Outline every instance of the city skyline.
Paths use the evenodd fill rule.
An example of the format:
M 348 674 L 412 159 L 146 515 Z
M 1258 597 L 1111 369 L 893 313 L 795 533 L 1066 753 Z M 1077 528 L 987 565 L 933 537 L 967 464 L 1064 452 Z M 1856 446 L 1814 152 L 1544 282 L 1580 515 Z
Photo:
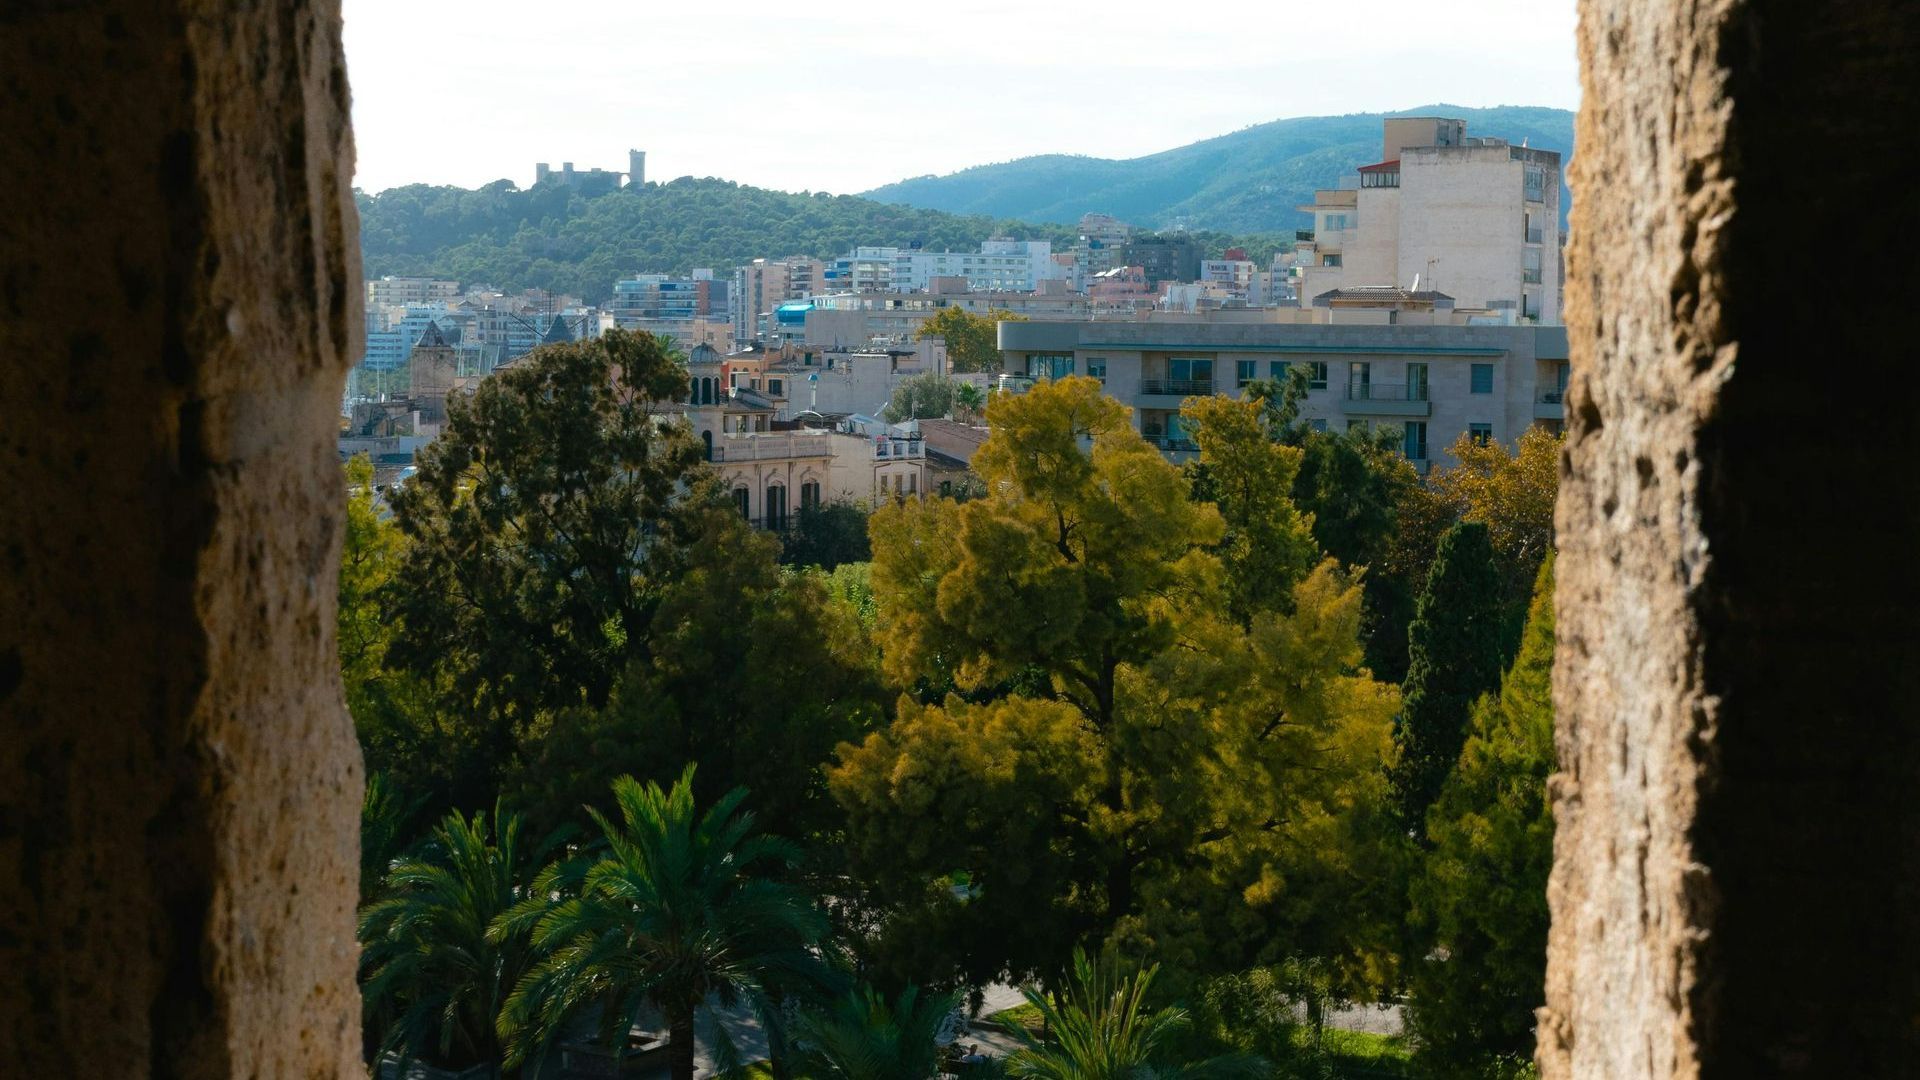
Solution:
M 524 7 L 487 0 L 456 5 L 435 0 L 392 6 L 345 0 L 345 35 L 358 153 L 356 185 L 372 192 L 413 182 L 476 187 L 503 178 L 525 188 L 538 161 L 621 170 L 629 148 L 647 150 L 649 180 L 706 175 L 775 189 L 854 193 L 905 178 L 1049 153 L 1134 158 L 1285 117 L 1397 110 L 1429 104 L 1578 106 L 1571 1 L 1484 0 L 1466 20 L 1458 8 L 1387 0 L 1364 5 L 1365 33 L 1328 29 L 1299 4 L 1235 14 L 1242 32 L 1222 36 L 1218 22 L 1175 24 L 1144 3 L 1113 3 L 1094 14 L 989 0 L 961 18 L 928 22 L 887 6 L 859 4 L 803 13 L 750 2 L 722 25 L 704 11 L 574 3 L 540 26 L 524 25 Z

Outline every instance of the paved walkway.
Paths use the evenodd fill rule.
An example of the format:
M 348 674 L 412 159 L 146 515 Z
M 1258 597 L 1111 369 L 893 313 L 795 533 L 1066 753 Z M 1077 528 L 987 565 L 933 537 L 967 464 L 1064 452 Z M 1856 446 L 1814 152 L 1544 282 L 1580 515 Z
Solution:
M 1019 1041 L 992 1019 L 994 1014 L 1026 1004 L 1020 989 L 1006 984 L 994 984 L 983 990 L 983 1007 L 954 1041 L 992 1057 L 1003 1058 L 1022 1047 Z M 1401 1034 L 1404 1030 L 1403 1006 L 1394 1004 L 1362 1005 L 1330 1011 L 1326 1020 L 1329 1028 L 1389 1035 Z M 767 1039 L 761 1024 L 747 1009 L 736 1009 L 720 1014 L 720 1022 L 734 1044 L 741 1061 L 752 1062 L 767 1058 Z M 710 1078 L 717 1074 L 711 1052 L 711 1012 L 703 1009 L 697 1022 L 696 1078 Z M 663 1066 L 655 1070 L 632 1074 L 644 1080 L 666 1080 L 669 1071 Z

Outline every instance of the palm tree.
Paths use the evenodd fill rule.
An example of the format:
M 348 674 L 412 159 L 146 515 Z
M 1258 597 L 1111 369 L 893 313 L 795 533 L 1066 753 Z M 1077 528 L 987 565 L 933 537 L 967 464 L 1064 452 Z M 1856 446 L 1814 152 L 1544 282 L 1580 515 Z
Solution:
M 798 1041 L 805 1045 L 802 1057 L 807 1075 L 817 1080 L 897 1080 L 932 1077 L 939 1072 L 939 1052 L 936 1041 L 941 1026 L 956 1005 L 958 994 L 939 994 L 921 998 L 916 988 L 909 985 L 892 1004 L 871 987 L 863 987 L 834 1003 L 829 1009 L 802 1015 L 797 1025 Z
M 495 1020 L 511 989 L 532 965 L 532 954 L 523 939 L 489 935 L 494 920 L 526 897 L 528 884 L 557 835 L 537 847 L 524 840 L 522 818 L 497 810 L 491 823 L 483 812 L 466 819 L 456 810 L 440 822 L 417 854 L 395 859 L 385 875 L 381 898 L 362 909 L 359 926 L 363 996 L 382 1053 L 398 1050 L 403 1058 L 456 1069 L 486 1064 L 497 1077 L 503 1058 Z
M 956 387 L 954 399 L 957 407 L 969 420 L 977 419 L 985 404 L 985 399 L 980 387 L 970 382 L 960 384 Z
M 499 1019 L 513 1065 L 530 1058 L 571 1020 L 597 1008 L 603 1043 L 622 1044 L 627 1027 L 643 1003 L 658 1009 L 668 1025 L 670 1070 L 674 1080 L 693 1080 L 695 1011 L 711 996 L 721 1008 L 750 1004 L 779 1046 L 778 997 L 819 982 L 822 966 L 813 949 L 827 931 L 826 919 L 810 899 L 787 884 L 758 875 L 796 865 L 799 851 L 784 840 L 755 833 L 753 816 L 740 808 L 746 792 L 735 788 L 703 814 L 695 812 L 691 764 L 669 791 L 624 776 L 612 786 L 621 819 L 617 824 L 590 809 L 607 847 L 599 859 L 558 864 L 542 874 L 535 893 L 495 926 L 503 938 L 530 926 L 534 943 L 546 956 L 515 989 Z M 715 1026 L 720 1059 L 730 1057 L 731 1047 Z
M 1261 1075 L 1265 1063 L 1249 1058 L 1218 1058 L 1191 1064 L 1168 1063 L 1169 1042 L 1189 1026 L 1189 1015 L 1181 1008 L 1148 1009 L 1146 998 L 1158 965 L 1137 971 L 1125 971 L 1111 959 L 1092 961 L 1077 947 L 1073 956 L 1073 974 L 1065 993 L 1049 997 L 1030 987 L 1022 993 L 1043 1019 L 1046 1038 L 1035 1037 L 1026 1027 L 1009 1020 L 1002 1025 L 1024 1045 L 1006 1061 L 1009 1076 L 1035 1080 L 1197 1080 L 1201 1078 Z

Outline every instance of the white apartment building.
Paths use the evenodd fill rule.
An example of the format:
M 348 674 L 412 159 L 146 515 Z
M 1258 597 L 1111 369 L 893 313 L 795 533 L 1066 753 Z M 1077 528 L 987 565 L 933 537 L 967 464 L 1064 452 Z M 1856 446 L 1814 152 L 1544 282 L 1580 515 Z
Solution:
M 1516 320 L 1551 325 L 1560 323 L 1559 265 L 1561 164 L 1559 153 L 1511 145 L 1498 138 L 1468 138 L 1464 120 L 1423 117 L 1386 120 L 1381 161 L 1359 167 L 1356 186 L 1316 192 L 1314 205 L 1299 208 L 1314 215 L 1314 231 L 1295 243 L 1299 301 L 1304 307 L 1321 294 L 1340 288 L 1398 286 L 1440 291 L 1452 297 L 1459 308 L 1509 312 Z
M 921 292 L 929 290 L 935 278 L 963 278 L 971 291 L 1032 292 L 1045 280 L 1069 281 L 1074 274 L 1054 260 L 1050 242 L 994 239 L 983 243 L 978 252 L 969 253 L 904 250 L 897 256 L 891 287 L 900 292 Z
M 367 306 L 373 309 L 411 304 L 448 304 L 458 300 L 460 293 L 458 281 L 420 277 L 404 277 L 386 276 L 379 279 L 366 282 L 366 294 Z
M 889 291 L 893 289 L 893 277 L 902 249 L 890 246 L 859 246 L 848 254 L 828 263 L 822 273 L 821 292 L 852 291 L 856 292 Z

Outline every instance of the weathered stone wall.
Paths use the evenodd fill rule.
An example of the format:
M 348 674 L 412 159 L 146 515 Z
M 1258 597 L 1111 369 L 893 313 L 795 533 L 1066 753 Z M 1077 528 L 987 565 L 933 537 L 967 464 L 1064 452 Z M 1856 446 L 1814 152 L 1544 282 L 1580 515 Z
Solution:
M 7 148 L 0 204 L 0 672 L 0 1071 L 10 1076 L 298 1077 L 358 1073 L 358 1003 L 353 981 L 359 755 L 341 702 L 331 629 L 341 483 L 331 443 L 343 374 L 360 338 L 359 265 L 346 85 L 336 0 L 229 5 L 179 0 L 0 5 L 0 145 Z
M 1906 1075 L 1920 1059 L 1920 510 L 1908 417 L 1914 342 L 1909 324 L 1920 208 L 1904 166 L 1920 109 L 1920 5 L 1884 0 L 1582 0 L 1579 36 L 1584 91 L 1575 159 L 1568 316 L 1574 368 L 1559 514 L 1557 708 L 1560 720 L 1550 958 L 1538 1058 L 1547 1077 Z

